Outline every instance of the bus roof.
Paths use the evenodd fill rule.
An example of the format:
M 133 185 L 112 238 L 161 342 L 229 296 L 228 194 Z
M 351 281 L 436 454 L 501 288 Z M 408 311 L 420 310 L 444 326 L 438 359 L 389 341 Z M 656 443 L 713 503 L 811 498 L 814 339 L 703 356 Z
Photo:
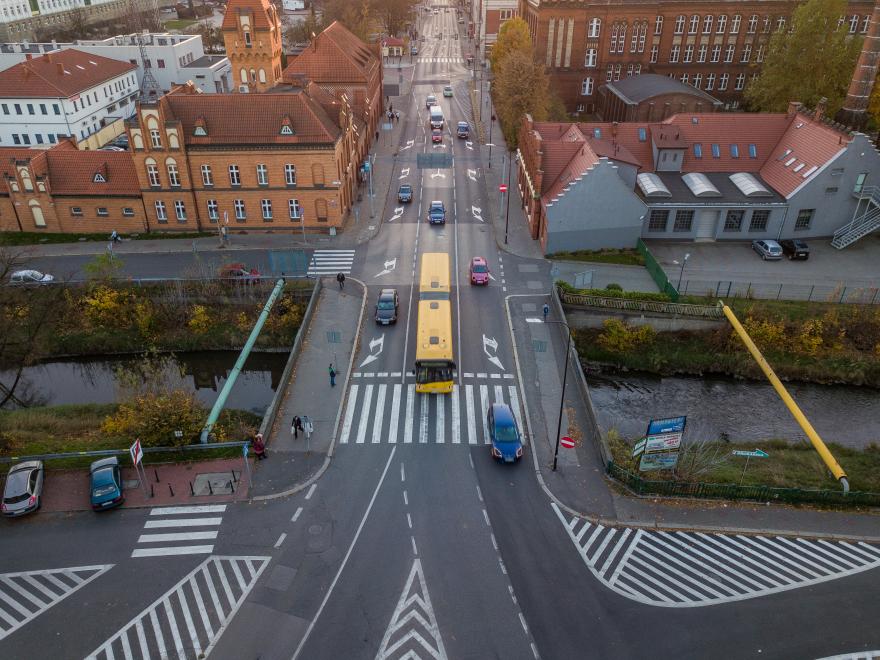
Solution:
M 418 334 L 416 348 L 416 361 L 431 360 L 453 360 L 452 341 L 451 302 L 431 300 L 429 301 L 420 301 L 418 305 Z
M 421 260 L 420 293 L 439 293 L 448 295 L 450 291 L 449 256 L 447 253 L 423 253 Z

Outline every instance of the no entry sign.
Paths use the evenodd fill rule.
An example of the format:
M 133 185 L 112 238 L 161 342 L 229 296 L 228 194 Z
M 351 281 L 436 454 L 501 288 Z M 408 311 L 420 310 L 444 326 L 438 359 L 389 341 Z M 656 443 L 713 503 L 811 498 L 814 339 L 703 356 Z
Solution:
M 499 185 L 499 189 L 501 193 L 507 192 L 508 187 L 507 186 L 507 185 L 502 183 L 502 184 Z
M 563 447 L 568 448 L 574 448 L 575 442 L 571 437 L 565 436 L 561 438 L 560 443 Z

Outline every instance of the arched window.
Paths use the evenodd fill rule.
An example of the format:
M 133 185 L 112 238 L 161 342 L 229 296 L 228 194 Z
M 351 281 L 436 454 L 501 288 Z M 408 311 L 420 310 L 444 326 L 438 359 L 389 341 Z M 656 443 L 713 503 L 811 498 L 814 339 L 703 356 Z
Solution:
M 166 161 L 166 165 L 168 176 L 170 186 L 176 187 L 180 187 L 180 179 L 178 167 L 174 159 L 168 158 Z
M 19 169 L 19 173 L 21 177 L 23 186 L 25 191 L 33 191 L 33 186 L 28 169 L 24 167 Z
M 37 200 L 29 200 L 29 206 L 33 217 L 34 223 L 36 227 L 45 227 L 46 225 L 45 219 L 40 204 Z
M 264 68 L 260 68 L 259 71 L 259 82 L 262 83 L 266 83 L 266 76 Z
M 255 83 L 257 79 L 256 77 L 256 73 L 254 69 L 250 69 L 250 78 L 252 83 Z
M 245 68 L 241 68 L 240 73 L 240 84 L 247 84 L 248 80 L 247 71 Z
M 132 135 L 134 148 L 137 150 L 143 149 L 144 147 L 143 139 L 140 133 L 133 133 Z
M 175 149 L 179 148 L 179 142 L 178 138 L 177 133 L 172 131 L 168 133 L 169 145 L 170 149 Z
M 149 185 L 155 187 L 161 187 L 158 168 L 155 160 L 149 158 L 145 160 L 145 164 Z
M 592 18 L 589 23 L 589 27 L 588 38 L 598 38 L 600 35 L 601 23 L 601 19 L 597 18 Z

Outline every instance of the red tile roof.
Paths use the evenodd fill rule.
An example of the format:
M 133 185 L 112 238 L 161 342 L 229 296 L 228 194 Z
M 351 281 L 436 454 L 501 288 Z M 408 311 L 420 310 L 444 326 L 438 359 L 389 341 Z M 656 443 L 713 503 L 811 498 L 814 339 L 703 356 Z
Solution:
M 0 73 L 0 98 L 64 98 L 76 95 L 109 80 L 136 69 L 133 64 L 79 51 L 75 49 L 65 49 L 20 63 Z
M 321 84 L 348 82 L 367 83 L 380 65 L 377 57 L 373 51 L 339 22 L 335 21 L 312 40 L 311 44 L 290 62 L 284 72 L 285 80 L 300 74 L 307 78 Z
M 552 185 L 542 197 L 543 202 L 546 204 L 563 194 L 566 187 L 573 181 L 579 178 L 598 162 L 599 158 L 587 143 L 581 143 L 581 147 L 563 167 L 561 172 Z
M 46 152 L 50 187 L 52 195 L 71 195 L 140 196 L 140 186 L 131 152 L 95 151 L 84 151 L 61 149 L 53 149 Z M 95 182 L 96 173 L 101 173 L 104 182 Z
M 276 11 L 274 7 L 268 0 L 228 0 L 221 30 L 236 30 L 240 27 L 239 15 L 249 15 L 252 17 L 250 23 L 253 28 L 263 30 L 268 30 L 271 26 L 268 17 Z
M 29 160 L 45 152 L 41 150 L 13 147 L 4 147 L 0 149 L 0 175 L 4 175 L 12 177 L 16 175 L 15 164 L 16 161 Z

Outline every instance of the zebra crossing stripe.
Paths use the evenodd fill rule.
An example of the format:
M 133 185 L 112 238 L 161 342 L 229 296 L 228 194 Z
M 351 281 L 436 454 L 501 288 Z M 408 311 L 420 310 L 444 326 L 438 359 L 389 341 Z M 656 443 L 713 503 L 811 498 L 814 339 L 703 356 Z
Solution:
M 453 385 L 451 408 L 452 440 L 452 444 L 460 444 L 461 440 L 460 435 L 460 418 L 459 399 L 460 389 L 458 385 Z
M 436 422 L 435 426 L 436 436 L 436 443 L 441 444 L 445 443 L 445 438 L 444 434 L 445 430 L 445 407 L 443 399 L 438 395 L 432 395 L 430 397 L 436 401 Z
M 381 442 L 382 423 L 384 414 L 384 407 L 387 385 L 382 383 L 379 387 L 376 404 L 376 413 L 373 427 L 372 442 L 373 444 L 377 444 Z
M 508 386 L 508 390 L 511 410 L 512 409 L 519 429 L 523 437 L 524 443 L 525 445 L 525 432 L 526 428 L 523 424 L 519 400 L 516 386 Z
M 415 388 L 414 384 L 407 387 L 407 397 L 405 421 L 404 440 L 404 444 L 411 444 L 413 437 L 413 428 L 414 406 Z
M 422 395 L 421 399 L 420 412 L 419 439 L 419 444 L 427 444 L 429 409 L 429 405 L 430 397 Z
M 369 414 L 373 390 L 373 384 L 366 386 L 364 393 L 364 401 L 363 405 L 364 413 L 360 415 L 360 420 L 356 440 L 356 444 L 363 444 L 365 440 L 367 426 L 369 419 Z
M 475 421 L 474 414 L 473 385 L 469 384 L 465 386 L 465 397 L 467 417 L 468 441 L 469 445 L 476 445 L 477 443 Z
M 392 444 L 397 442 L 398 421 L 400 404 L 400 397 L 402 388 L 402 384 L 394 384 L 393 389 L 392 405 L 388 440 Z
M 341 272 L 350 274 L 355 252 L 354 250 L 315 250 L 311 257 L 307 271 L 309 275 L 327 274 Z
M 348 443 L 352 425 L 356 404 L 359 386 L 355 384 L 351 386 L 346 413 L 343 425 L 340 439 L 340 443 L 344 444 Z
M 487 425 L 487 418 L 486 414 L 489 408 L 488 386 L 484 385 L 480 385 L 480 392 L 481 408 L 482 412 L 481 417 L 483 434 L 484 444 L 490 444 L 490 438 Z

